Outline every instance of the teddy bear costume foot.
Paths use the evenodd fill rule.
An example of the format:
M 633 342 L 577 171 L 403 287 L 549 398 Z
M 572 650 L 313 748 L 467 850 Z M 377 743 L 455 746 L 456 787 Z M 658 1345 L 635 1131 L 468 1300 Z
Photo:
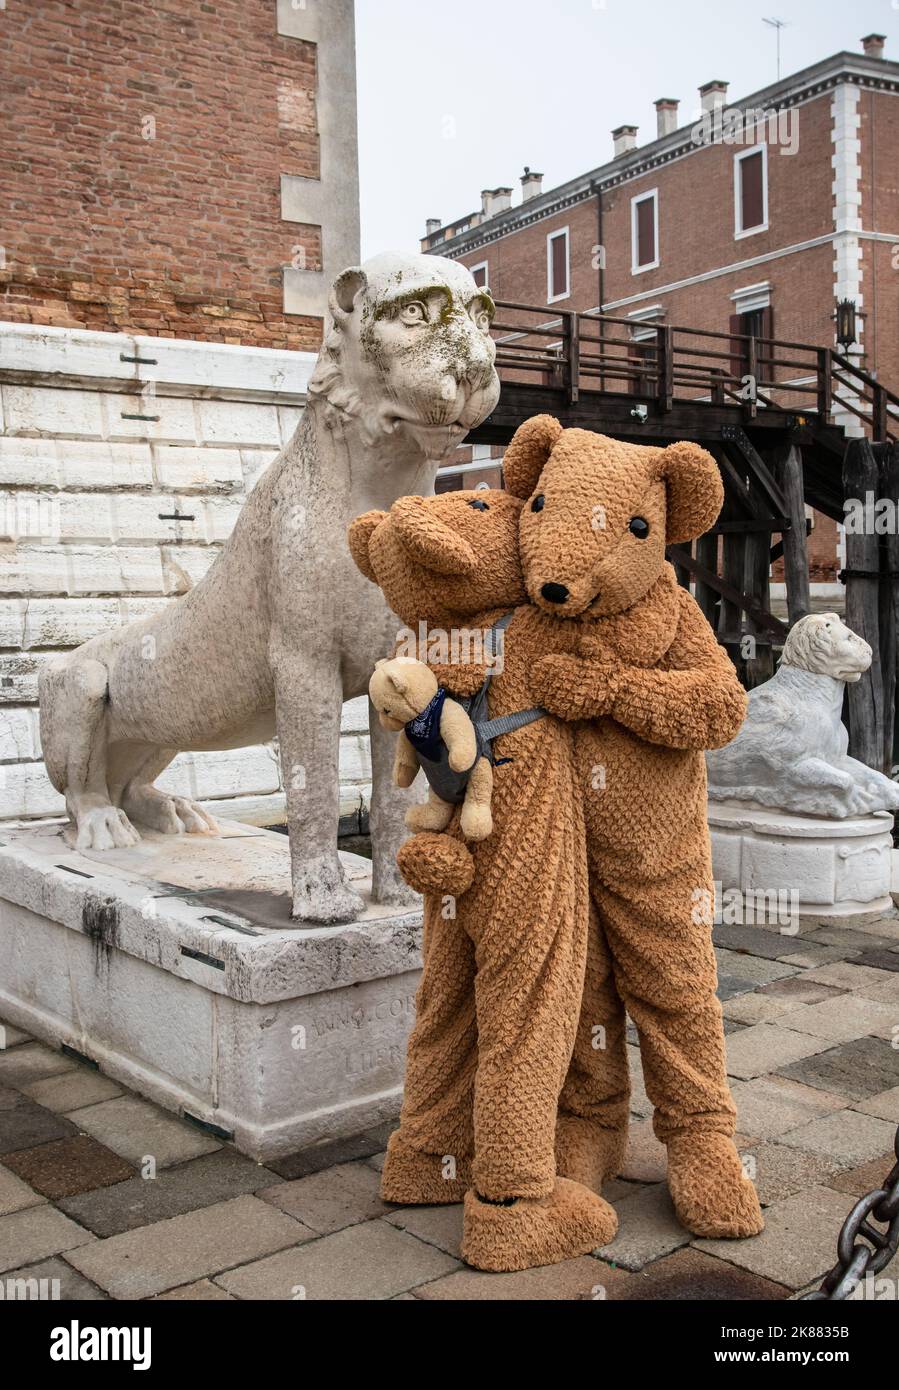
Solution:
M 399 1143 L 399 1130 L 391 1135 L 382 1173 L 380 1196 L 386 1202 L 403 1205 L 440 1205 L 460 1203 L 471 1186 L 471 1158 L 457 1159 L 450 1168 L 445 1156 L 406 1148 Z
M 764 1227 L 764 1220 L 755 1188 L 745 1174 L 736 1147 L 727 1136 L 716 1133 L 673 1135 L 668 1141 L 668 1185 L 679 1222 L 695 1235 L 708 1238 L 744 1238 L 758 1234 Z
M 461 1253 L 466 1263 L 481 1270 L 510 1272 L 558 1262 L 586 1254 L 612 1240 L 617 1232 L 618 1222 L 614 1210 L 600 1197 L 576 1182 L 557 1177 L 551 1193 L 539 1198 L 520 1198 L 509 1205 L 484 1201 L 473 1190 L 465 1194 Z

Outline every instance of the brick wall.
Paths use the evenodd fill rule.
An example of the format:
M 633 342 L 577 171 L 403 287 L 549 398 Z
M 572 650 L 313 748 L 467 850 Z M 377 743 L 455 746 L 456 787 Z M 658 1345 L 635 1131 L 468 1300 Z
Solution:
M 274 0 L 177 0 L 145 5 L 119 0 L 43 0 L 40 5 L 9 4 L 0 16 L 4 55 L 0 102 L 5 133 L 0 152 L 0 177 L 4 190 L 0 229 L 6 264 L 0 267 L 0 319 L 305 350 L 319 346 L 322 320 L 283 312 L 282 267 L 294 260 L 312 271 L 321 267 L 321 228 L 281 220 L 280 175 L 318 176 L 319 140 L 316 128 L 316 45 L 277 35 Z

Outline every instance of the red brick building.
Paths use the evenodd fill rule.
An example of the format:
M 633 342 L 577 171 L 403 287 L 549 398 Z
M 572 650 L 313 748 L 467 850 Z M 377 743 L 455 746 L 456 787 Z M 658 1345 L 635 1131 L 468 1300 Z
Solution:
M 0 154 L 3 208 L 0 214 L 0 320 L 307 350 L 318 349 L 328 282 L 359 255 L 353 0 L 181 3 L 135 4 L 122 0 L 45 0 L 40 5 L 12 6 L 1 17 L 0 101 L 5 135 Z
M 827 346 L 835 343 L 835 301 L 850 298 L 859 312 L 854 358 L 894 390 L 899 386 L 899 64 L 883 58 L 883 36 L 870 35 L 859 54 L 839 53 L 745 98 L 731 100 L 726 81 L 712 81 L 700 89 L 698 109 L 685 121 L 674 98 L 658 99 L 656 137 L 640 144 L 636 126 L 622 125 L 613 132 L 614 156 L 609 162 L 546 193 L 541 175 L 525 169 L 520 203 L 513 208 L 511 187 L 484 191 L 480 210 L 445 226 L 432 218 L 421 249 L 461 260 L 501 300 L 607 314 L 630 320 L 635 357 L 643 340 L 651 353 L 655 326 L 664 323 Z M 809 550 L 814 577 L 827 580 L 835 574 L 837 537 L 834 522 L 819 518 Z

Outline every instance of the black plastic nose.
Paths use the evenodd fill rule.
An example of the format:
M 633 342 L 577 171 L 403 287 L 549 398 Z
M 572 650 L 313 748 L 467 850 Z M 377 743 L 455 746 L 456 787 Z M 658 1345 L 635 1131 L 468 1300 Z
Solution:
M 563 585 L 551 582 L 542 585 L 541 594 L 548 602 L 560 604 L 566 602 L 569 596 L 569 590 Z

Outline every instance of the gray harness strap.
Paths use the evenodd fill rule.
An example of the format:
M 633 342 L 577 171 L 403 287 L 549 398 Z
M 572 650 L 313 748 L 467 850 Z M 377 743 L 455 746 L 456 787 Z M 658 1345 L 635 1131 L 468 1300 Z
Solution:
M 493 763 L 492 741 L 499 736 L 512 732 L 545 716 L 546 711 L 540 707 L 534 707 L 491 719 L 483 719 L 474 717 L 487 709 L 487 686 L 494 673 L 492 669 L 487 671 L 485 682 L 480 691 L 473 701 L 469 713 L 472 718 L 478 739 L 479 749 L 483 749 Z M 491 639 L 494 633 L 501 634 L 500 652 L 504 641 L 505 630 L 514 616 L 514 612 L 510 611 L 498 620 L 490 630 Z M 491 640 L 491 655 L 496 654 Z M 479 708 L 474 708 L 476 701 Z

